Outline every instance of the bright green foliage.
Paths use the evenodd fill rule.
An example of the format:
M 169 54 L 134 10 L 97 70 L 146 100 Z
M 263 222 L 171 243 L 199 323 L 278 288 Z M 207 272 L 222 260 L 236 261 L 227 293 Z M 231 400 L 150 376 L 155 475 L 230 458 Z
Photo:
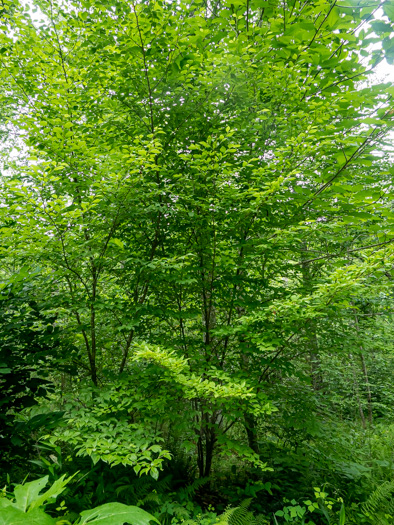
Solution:
M 39 494 L 48 482 L 49 476 L 15 487 L 13 500 L 0 496 L 0 525 L 20 525 L 28 523 L 35 525 L 66 525 L 71 523 L 66 519 L 56 519 L 45 513 L 41 508 L 57 498 L 64 490 L 71 478 L 66 479 L 63 475 L 45 493 Z M 83 511 L 74 525 L 94 524 L 101 525 L 123 525 L 127 523 L 131 525 L 148 525 L 152 521 L 159 523 L 155 518 L 142 509 L 117 503 L 109 503 L 94 509 Z
M 1 277 L 37 272 L 32 294 L 47 316 L 54 315 L 62 338 L 74 342 L 73 373 L 51 372 L 58 395 L 42 403 L 43 411 L 64 410 L 62 424 L 44 436 L 84 466 L 91 488 L 100 467 L 103 481 L 110 468 L 127 476 L 149 474 L 156 480 L 170 458 L 184 460 L 185 479 L 206 478 L 223 465 L 265 483 L 275 476 L 278 494 L 266 513 L 273 515 L 283 497 L 306 502 L 312 487 L 329 479 L 361 499 L 360 492 L 375 485 L 368 477 L 378 454 L 370 461 L 364 432 L 381 416 L 389 417 L 385 407 L 394 396 L 390 385 L 393 242 L 392 177 L 389 137 L 393 121 L 392 84 L 373 83 L 376 66 L 383 60 L 394 62 L 393 1 L 313 0 L 221 0 L 217 1 L 35 0 L 29 3 L 3 1 L 0 25 L 1 104 L 13 118 L 6 123 L 15 152 L 4 151 L 4 174 L 1 180 L 0 233 Z M 352 447 L 350 437 L 363 445 L 360 453 Z M 387 477 L 391 468 L 380 465 Z
M 55 525 L 56 521 L 42 510 L 40 509 L 36 509 L 29 513 L 29 517 L 22 511 L 11 506 L 6 507 L 1 509 L 0 517 L 0 521 L 1 525 L 22 525 L 26 524 L 26 519 L 28 519 L 30 524 L 35 525 Z
M 248 499 L 243 501 L 239 507 L 230 508 L 225 511 L 219 518 L 218 523 L 225 525 L 263 525 L 266 523 L 265 519 L 261 516 L 255 517 L 249 509 L 249 507 L 252 499 Z
M 314 525 L 317 523 L 323 523 L 329 525 L 345 525 L 346 521 L 346 513 L 344 503 L 340 497 L 336 500 L 330 497 L 323 491 L 315 487 L 315 501 L 305 500 L 303 504 L 299 504 L 294 500 L 285 502 L 287 503 L 282 510 L 275 511 L 275 523 L 278 524 L 277 516 L 281 523 L 292 523 L 295 525 Z
M 155 391 L 148 404 L 167 406 L 172 397 L 167 419 L 180 430 L 185 424 L 185 446 L 195 443 L 201 477 L 210 474 L 215 450 L 257 459 L 256 420 L 273 411 L 265 393 L 267 378 L 274 372 L 289 374 L 292 358 L 308 336 L 308 326 L 331 323 L 353 295 L 362 293 L 370 276 L 391 267 L 392 216 L 387 196 L 390 172 L 376 149 L 391 126 L 390 100 L 392 87 L 387 84 L 360 88 L 356 81 L 366 81 L 370 71 L 391 49 L 388 44 L 370 54 L 366 51 L 376 39 L 371 31 L 390 33 L 391 21 L 367 23 L 377 15 L 374 6 L 352 8 L 344 4 L 281 2 L 216 3 L 212 9 L 204 4 L 120 1 L 105 6 L 95 1 L 52 3 L 42 0 L 33 19 L 22 5 L 4 23 L 2 63 L 5 86 L 4 103 L 18 109 L 13 125 L 19 129 L 30 158 L 13 164 L 13 173 L 3 181 L 4 225 L 12 219 L 13 227 L 5 230 L 5 247 L 13 260 L 32 261 L 41 266 L 42 288 L 61 323 L 73 335 L 80 350 L 80 371 L 89 375 L 95 386 L 109 374 L 126 373 L 138 387 L 137 399 Z M 133 463 L 126 452 L 111 460 L 104 442 L 96 448 L 88 441 L 84 449 L 111 463 Z M 93 420 L 63 435 L 74 445 L 92 430 Z M 248 433 L 248 446 L 227 435 L 229 429 L 241 422 Z M 122 440 L 103 419 L 116 449 Z M 364 247 L 379 244 L 380 250 L 370 253 Z M 146 399 L 141 401 L 139 422 L 146 408 Z M 156 389 L 159 370 L 164 388 Z M 153 350 L 141 352 L 141 342 Z
M 157 420 L 154 410 L 154 406 L 141 407 L 143 400 L 137 398 L 132 395 L 132 386 L 129 381 L 125 380 L 105 389 L 87 388 L 79 392 L 79 402 L 77 406 L 71 399 L 65 406 L 64 425 L 60 426 L 54 436 L 47 436 L 50 442 L 65 442 L 73 446 L 77 456 L 90 456 L 94 464 L 101 460 L 112 466 L 120 464 L 133 466 L 135 471 L 140 474 L 151 474 L 156 480 L 164 459 L 170 459 L 170 453 L 161 447 L 162 438 L 158 432 L 153 432 L 154 425 Z
M 159 523 L 155 518 L 143 510 L 136 507 L 131 507 L 118 503 L 110 503 L 89 511 L 85 511 L 81 513 L 81 519 L 78 523 L 78 525 L 90 524 L 105 525 L 122 525 L 125 523 L 130 523 L 130 525 L 149 525 L 150 521 L 154 521 Z
M 35 525 L 47 525 L 55 524 L 56 520 L 52 518 L 48 515 L 40 508 L 63 492 L 67 484 L 72 478 L 65 479 L 65 475 L 60 478 L 44 493 L 40 494 L 42 490 L 48 482 L 48 476 L 25 484 L 16 486 L 14 492 L 14 501 L 0 496 L 0 523 L 6 525 L 17 525 L 25 523 L 31 523 Z

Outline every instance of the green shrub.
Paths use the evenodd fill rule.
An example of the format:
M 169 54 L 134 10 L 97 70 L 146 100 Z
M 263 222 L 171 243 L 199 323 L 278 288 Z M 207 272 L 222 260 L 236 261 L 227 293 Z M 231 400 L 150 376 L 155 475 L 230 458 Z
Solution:
M 90 524 L 101 525 L 123 525 L 127 522 L 131 525 L 148 525 L 151 520 L 159 523 L 157 519 L 142 509 L 134 506 L 129 506 L 119 503 L 108 503 L 95 508 L 81 512 L 80 516 L 76 518 L 70 515 L 56 518 L 45 512 L 45 507 L 49 504 L 54 502 L 59 495 L 63 492 L 72 477 L 66 478 L 64 475 L 52 484 L 48 490 L 42 492 L 48 481 L 48 476 L 20 485 L 16 485 L 14 492 L 11 497 L 7 497 L 4 490 L 0 502 L 0 525 L 71 525 L 86 525 Z M 65 512 L 64 502 L 55 510 Z

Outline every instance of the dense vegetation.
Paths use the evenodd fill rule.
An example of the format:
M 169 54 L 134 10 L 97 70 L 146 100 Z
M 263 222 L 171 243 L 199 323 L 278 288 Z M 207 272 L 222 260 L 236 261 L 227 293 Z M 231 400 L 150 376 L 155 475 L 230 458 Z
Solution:
M 107 0 L 0 0 L 0 131 L 1 135 L 0 250 L 0 484 L 0 525 L 78 523 L 147 525 L 152 518 L 164 525 L 282 525 L 394 524 L 394 385 L 393 304 L 394 222 L 390 133 L 393 121 L 393 84 L 377 82 L 377 64 L 394 62 L 394 0 Z

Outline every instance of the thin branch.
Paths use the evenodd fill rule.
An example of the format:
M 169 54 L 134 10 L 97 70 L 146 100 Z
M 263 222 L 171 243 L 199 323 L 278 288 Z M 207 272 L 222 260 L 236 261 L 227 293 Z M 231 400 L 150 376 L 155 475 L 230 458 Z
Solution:
M 384 246 L 390 244 L 394 242 L 394 239 L 391 239 L 391 240 L 380 243 L 376 243 L 371 245 L 364 246 L 350 250 L 347 250 L 346 253 L 340 254 L 330 254 L 305 261 L 300 261 L 302 262 L 295 263 L 295 265 L 306 264 L 314 262 L 320 260 L 343 257 L 350 253 L 352 253 L 372 248 Z

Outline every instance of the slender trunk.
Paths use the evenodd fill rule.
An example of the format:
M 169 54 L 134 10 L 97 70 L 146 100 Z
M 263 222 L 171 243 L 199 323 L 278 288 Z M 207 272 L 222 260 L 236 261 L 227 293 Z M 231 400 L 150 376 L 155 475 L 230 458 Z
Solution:
M 244 415 L 244 427 L 247 435 L 249 447 L 257 454 L 259 454 L 258 436 L 257 429 L 257 423 L 256 419 L 253 414 L 245 412 Z M 249 360 L 247 354 L 243 353 L 241 356 L 241 368 L 244 372 L 248 373 L 250 368 Z M 240 308 L 237 308 L 237 312 L 239 317 L 243 314 L 244 310 Z M 240 340 L 240 344 L 245 346 L 246 342 L 245 340 L 241 335 Z
M 213 458 L 215 446 L 217 439 L 215 430 L 212 425 L 212 420 L 210 423 L 208 414 L 202 414 L 201 420 L 200 433 L 197 442 L 197 464 L 200 478 L 209 477 L 211 472 Z
M 209 477 L 211 472 L 213 457 L 216 440 L 216 435 L 212 428 L 206 436 L 206 455 L 205 464 L 204 477 Z
M 354 389 L 356 396 L 360 417 L 363 429 L 366 429 L 366 421 L 363 408 L 362 406 L 360 397 L 358 381 L 355 367 L 353 357 L 352 355 L 349 355 L 352 365 L 352 369 L 354 385 Z
M 91 355 L 89 359 L 90 363 L 90 371 L 91 379 L 94 385 L 97 386 L 98 382 L 97 381 L 97 369 L 95 359 L 91 358 L 93 357 Z
M 244 426 L 247 434 L 248 442 L 249 447 L 257 454 L 259 455 L 260 453 L 258 439 L 256 418 L 251 414 L 245 413 L 244 418 Z
M 365 383 L 365 386 L 367 391 L 368 413 L 368 420 L 371 425 L 373 421 L 372 400 L 372 396 L 370 386 L 367 369 L 365 359 L 363 354 L 361 353 L 360 355 L 362 366 Z
M 204 458 L 204 452 L 203 441 L 201 435 L 200 435 L 197 442 L 197 464 L 200 478 L 204 477 L 204 467 L 205 463 Z
M 96 352 L 95 325 L 95 314 L 93 304 L 91 307 L 91 322 L 93 323 L 91 326 L 91 335 L 94 336 L 89 343 L 88 334 L 86 330 L 82 328 L 82 321 L 80 315 L 76 309 L 75 313 L 75 317 L 79 326 L 83 329 L 81 331 L 84 339 L 86 350 L 88 356 L 89 364 L 89 370 L 91 378 L 93 383 L 97 386 Z M 70 279 L 66 277 L 66 280 L 68 284 L 73 302 L 76 304 L 72 283 Z M 94 290 L 95 293 L 95 287 Z
M 215 445 L 216 441 L 216 437 L 210 433 L 204 437 L 199 436 L 197 444 L 197 462 L 199 474 L 199 478 L 209 477 L 211 472 L 213 458 Z
M 368 419 L 369 424 L 372 424 L 373 420 L 372 399 L 372 395 L 369 380 L 367 368 L 364 356 L 364 349 L 361 343 L 360 346 L 360 352 L 359 356 L 361 361 L 365 387 L 367 395 Z M 360 332 L 359 323 L 357 313 L 355 313 L 355 324 L 358 337 Z
M 132 329 L 129 333 L 128 338 L 127 338 L 123 353 L 121 364 L 119 368 L 119 374 L 123 373 L 126 364 L 129 351 L 134 335 L 134 329 Z
M 93 383 L 97 386 L 97 375 L 96 356 L 97 350 L 96 337 L 95 314 L 95 310 L 93 304 L 91 307 L 91 353 L 90 358 L 91 378 Z
M 95 265 L 93 259 L 91 259 L 93 279 L 92 286 L 92 294 L 90 310 L 90 316 L 91 348 L 90 357 L 91 379 L 95 386 L 97 386 L 97 370 L 96 361 L 97 351 L 96 328 L 96 318 L 95 303 L 97 295 L 97 273 Z
M 313 390 L 317 392 L 323 388 L 323 378 L 321 372 L 321 362 L 319 353 L 316 323 L 311 318 L 308 323 L 308 332 L 309 336 L 306 344 L 309 349 L 309 361 L 311 372 L 311 381 Z M 302 261 L 302 271 L 304 286 L 310 293 L 312 290 L 312 278 L 310 265 L 306 264 Z M 304 244 L 305 252 L 308 247 Z
M 317 332 L 316 326 L 313 321 L 309 323 L 310 331 L 310 335 L 309 340 L 310 350 L 309 354 L 311 370 L 311 378 L 313 390 L 317 392 L 321 390 L 323 386 L 323 378 L 321 372 L 321 363 L 318 349 Z

